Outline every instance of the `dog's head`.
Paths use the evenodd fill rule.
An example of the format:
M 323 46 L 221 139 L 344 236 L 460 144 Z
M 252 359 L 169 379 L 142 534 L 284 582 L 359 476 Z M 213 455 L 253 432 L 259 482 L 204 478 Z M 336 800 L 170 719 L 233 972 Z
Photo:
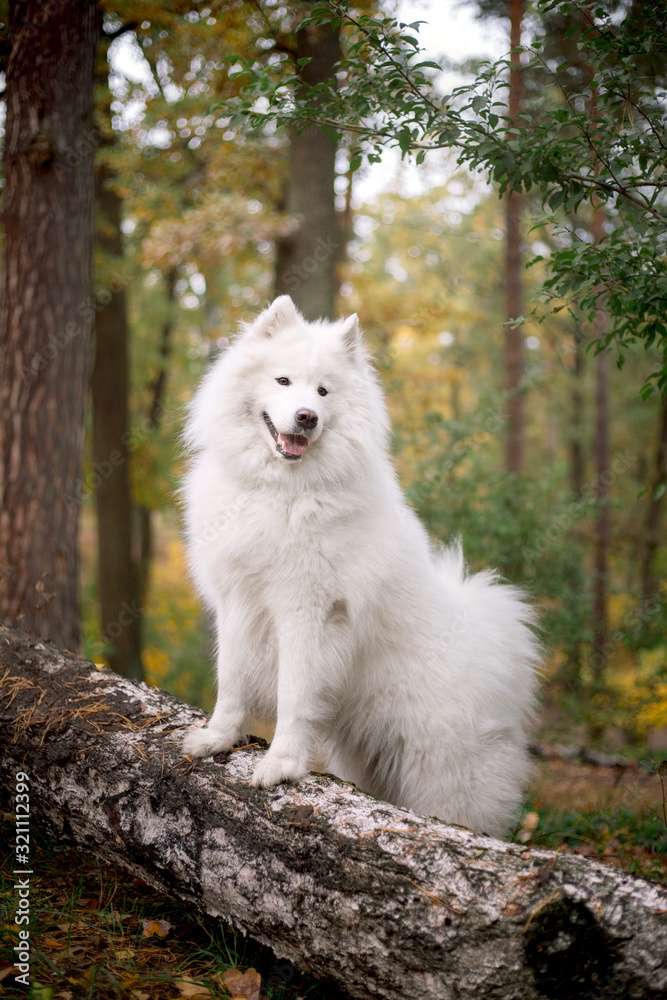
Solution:
M 358 460 L 371 440 L 385 439 L 387 422 L 382 398 L 364 347 L 356 314 L 337 322 L 307 322 L 288 296 L 280 296 L 252 323 L 213 366 L 194 399 L 185 439 L 197 450 L 212 446 L 230 458 L 232 451 L 245 469 L 254 473 L 276 474 L 268 465 L 316 470 L 320 477 L 339 475 L 355 456 Z

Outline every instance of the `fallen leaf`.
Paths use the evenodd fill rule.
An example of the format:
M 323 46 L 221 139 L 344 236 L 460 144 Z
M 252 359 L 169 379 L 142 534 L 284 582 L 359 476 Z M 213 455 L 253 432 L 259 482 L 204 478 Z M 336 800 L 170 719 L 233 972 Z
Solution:
M 115 952 L 115 958 L 122 961 L 122 960 L 131 959 L 133 958 L 135 953 L 133 949 L 120 949 Z
M 175 981 L 174 985 L 179 992 L 179 996 L 190 998 L 200 998 L 203 1000 L 212 996 L 211 991 L 204 985 L 191 980 L 182 979 Z
M 227 990 L 233 1000 L 260 1000 L 261 976 L 253 967 L 243 972 L 236 967 L 225 972 L 220 976 L 214 978 Z
M 166 938 L 173 927 L 168 921 L 161 919 L 152 919 L 148 920 L 144 919 L 142 922 L 142 937 L 147 938 L 153 937 Z
M 62 949 L 66 947 L 66 942 L 62 940 L 47 935 L 42 938 L 42 944 L 48 948 L 55 949 Z
M 531 840 L 532 836 L 539 824 L 540 818 L 538 812 L 530 811 L 525 814 L 522 820 L 521 827 L 519 832 L 516 838 L 522 843 L 527 843 Z

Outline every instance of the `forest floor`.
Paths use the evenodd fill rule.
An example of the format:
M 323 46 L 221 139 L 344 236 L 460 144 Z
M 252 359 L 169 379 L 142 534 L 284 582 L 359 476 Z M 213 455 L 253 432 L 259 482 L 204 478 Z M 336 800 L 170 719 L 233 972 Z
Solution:
M 330 1000 L 341 996 L 334 987 L 302 977 L 288 962 L 277 960 L 270 951 L 241 938 L 217 921 L 197 918 L 178 904 L 123 872 L 109 867 L 93 855 L 38 837 L 34 858 L 32 952 L 32 1000 L 166 1000 L 170 998 L 219 998 L 232 996 L 240 1000 L 295 1000 L 299 997 Z M 539 763 L 530 796 L 514 837 L 521 842 L 584 854 L 648 878 L 667 881 L 667 828 L 662 783 L 655 767 L 638 765 L 625 768 L 592 766 L 569 761 L 546 760 Z M 15 901 L 9 852 L 0 872 L 0 911 L 3 915 L 0 960 L 0 995 L 25 997 L 27 991 L 10 987 L 12 949 L 16 941 L 16 927 L 11 923 Z M 0 830 L 8 852 L 12 834 L 9 815 L 4 815 Z

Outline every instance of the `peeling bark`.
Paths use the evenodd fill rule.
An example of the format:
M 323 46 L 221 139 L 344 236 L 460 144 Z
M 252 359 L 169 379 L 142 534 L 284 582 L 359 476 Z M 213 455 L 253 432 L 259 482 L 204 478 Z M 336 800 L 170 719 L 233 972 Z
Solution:
M 4 789 L 11 789 L 17 769 L 29 771 L 32 816 L 52 829 L 209 915 L 220 916 L 312 974 L 335 979 L 354 997 L 435 1000 L 536 1000 L 540 998 L 655 998 L 667 991 L 667 892 L 660 887 L 579 857 L 505 843 L 377 802 L 337 779 L 315 774 L 296 785 L 266 790 L 249 787 L 249 777 L 261 747 L 258 740 L 217 758 L 193 763 L 181 758 L 176 738 L 181 729 L 203 719 L 203 714 L 159 691 L 131 681 L 0 626 L 0 738 L 5 744 L 0 770 Z

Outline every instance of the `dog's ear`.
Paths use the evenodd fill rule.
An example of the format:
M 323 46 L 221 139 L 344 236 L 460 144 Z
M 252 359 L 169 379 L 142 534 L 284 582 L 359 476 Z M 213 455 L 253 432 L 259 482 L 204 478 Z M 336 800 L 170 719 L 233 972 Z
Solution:
M 271 337 L 281 328 L 302 320 L 302 316 L 289 295 L 283 295 L 276 298 L 258 317 L 252 325 L 251 329 L 253 334 L 258 336 Z
M 341 330 L 342 337 L 345 348 L 352 354 L 356 353 L 357 349 L 361 344 L 361 332 L 358 317 L 355 313 L 344 319 Z

